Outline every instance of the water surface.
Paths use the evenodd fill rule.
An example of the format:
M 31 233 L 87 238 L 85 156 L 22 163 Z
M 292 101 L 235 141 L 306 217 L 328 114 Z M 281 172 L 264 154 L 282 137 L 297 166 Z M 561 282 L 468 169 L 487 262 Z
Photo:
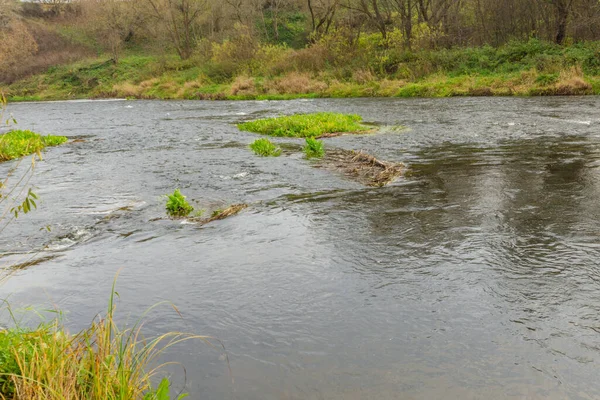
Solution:
M 198 341 L 169 350 L 164 359 L 180 361 L 185 368 L 185 385 L 193 399 L 599 399 L 600 327 L 600 100 L 594 97 L 565 98 L 369 99 L 227 102 L 163 102 L 159 101 L 71 102 L 12 104 L 9 108 L 23 128 L 84 140 L 48 150 L 31 180 L 41 200 L 39 209 L 13 223 L 0 237 L 0 263 L 9 264 L 31 258 L 44 260 L 19 272 L 0 289 L 14 305 L 56 306 L 67 311 L 68 324 L 80 329 L 105 307 L 113 278 L 121 270 L 118 282 L 120 320 L 131 323 L 148 307 L 164 299 L 174 302 L 184 319 L 167 306 L 152 314 L 145 328 L 149 335 L 177 329 L 217 337 L 224 343 L 230 360 L 231 376 L 221 353 Z M 313 166 L 298 153 L 289 151 L 279 158 L 257 158 L 246 147 L 257 135 L 238 131 L 234 123 L 260 117 L 311 111 L 353 112 L 383 127 L 378 134 L 327 139 L 325 146 L 368 151 L 381 159 L 408 163 L 411 174 L 390 186 L 373 189 Z M 251 206 L 240 215 L 204 226 L 158 219 L 164 215 L 165 194 L 178 188 L 206 210 L 244 201 Z M 184 385 L 182 369 L 173 368 L 179 389 Z M 295 139 L 274 139 L 281 144 L 301 145 Z M 2 176 L 11 164 L 1 164 Z M 39 230 L 50 224 L 51 232 Z

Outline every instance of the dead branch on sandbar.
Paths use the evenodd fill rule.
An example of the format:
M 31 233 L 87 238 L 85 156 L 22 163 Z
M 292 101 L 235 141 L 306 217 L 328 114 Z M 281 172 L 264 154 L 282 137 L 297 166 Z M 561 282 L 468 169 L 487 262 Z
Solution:
M 246 204 L 236 204 L 228 207 L 222 210 L 217 210 L 211 217 L 207 218 L 189 218 L 189 220 L 203 225 L 217 220 L 221 220 L 237 214 L 249 206 Z
M 395 163 L 378 160 L 375 157 L 361 151 L 335 150 L 329 150 L 318 164 L 318 166 L 326 169 L 338 171 L 351 178 L 359 182 L 368 186 L 379 187 L 387 185 L 402 176 L 406 166 L 402 163 Z

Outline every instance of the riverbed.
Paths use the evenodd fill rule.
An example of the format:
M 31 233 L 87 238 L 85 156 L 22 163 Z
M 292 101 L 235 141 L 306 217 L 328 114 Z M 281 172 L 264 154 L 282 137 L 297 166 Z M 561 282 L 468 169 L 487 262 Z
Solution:
M 592 399 L 600 397 L 600 165 L 600 99 L 591 96 L 560 98 L 334 99 L 280 101 L 128 101 L 21 103 L 8 105 L 20 128 L 68 136 L 72 142 L 46 151 L 31 180 L 40 201 L 35 212 L 21 217 L 0 235 L 0 266 L 39 259 L 0 287 L 0 298 L 9 297 L 12 307 L 61 308 L 72 330 L 82 328 L 105 308 L 116 273 L 119 320 L 130 325 L 150 306 L 165 300 L 177 306 L 178 314 L 167 304 L 150 313 L 143 331 L 149 336 L 175 330 L 218 337 L 226 352 L 194 340 L 169 350 L 163 359 L 182 363 L 169 368 L 177 388 L 187 390 L 193 399 Z M 302 158 L 299 139 L 272 139 L 285 149 L 282 157 L 257 158 L 247 147 L 258 135 L 237 130 L 235 123 L 262 117 L 317 111 L 356 113 L 381 128 L 377 133 L 324 139 L 326 147 L 369 152 L 381 160 L 406 163 L 407 175 L 383 188 L 367 187 Z M 202 226 L 165 218 L 165 195 L 179 187 L 196 208 L 211 210 L 240 202 L 250 206 L 240 214 Z M 0 164 L 0 177 L 13 164 Z

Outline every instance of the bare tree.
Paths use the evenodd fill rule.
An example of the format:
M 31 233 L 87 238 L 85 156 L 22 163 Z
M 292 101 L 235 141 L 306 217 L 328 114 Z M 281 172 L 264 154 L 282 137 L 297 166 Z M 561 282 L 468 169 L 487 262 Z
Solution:
M 339 6 L 339 0 L 307 0 L 307 6 L 310 14 L 311 22 L 311 39 L 314 40 L 323 34 L 326 34 L 329 30 L 333 22 Z
M 558 44 L 563 44 L 565 38 L 567 33 L 567 26 L 570 14 L 572 8 L 573 0 L 549 0 L 551 5 L 554 7 L 556 15 L 556 32 L 554 37 L 554 41 Z
M 389 0 L 349 0 L 344 5 L 345 8 L 361 14 L 378 30 L 384 40 L 387 38 L 387 28 L 392 22 L 392 10 L 388 1 Z
M 123 0 L 80 0 L 80 5 L 82 9 L 83 15 L 81 22 L 86 29 L 91 30 L 98 41 L 103 47 L 111 53 L 112 59 L 115 64 L 119 62 L 121 50 L 124 42 L 132 33 L 134 21 L 134 15 L 131 2 Z
M 171 44 L 175 49 L 181 59 L 188 59 L 193 53 L 199 32 L 198 27 L 200 19 L 210 14 L 209 3 L 205 0 L 143 0 L 145 4 L 150 6 L 150 12 L 152 17 L 167 34 Z

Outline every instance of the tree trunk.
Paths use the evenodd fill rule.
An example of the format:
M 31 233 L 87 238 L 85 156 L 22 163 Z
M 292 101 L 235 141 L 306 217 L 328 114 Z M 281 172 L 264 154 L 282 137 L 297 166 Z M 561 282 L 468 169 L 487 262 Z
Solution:
M 569 13 L 569 6 L 567 5 L 565 0 L 556 0 L 555 4 L 556 10 L 557 23 L 555 41 L 557 44 L 562 45 L 566 36 L 567 25 L 568 21 Z

